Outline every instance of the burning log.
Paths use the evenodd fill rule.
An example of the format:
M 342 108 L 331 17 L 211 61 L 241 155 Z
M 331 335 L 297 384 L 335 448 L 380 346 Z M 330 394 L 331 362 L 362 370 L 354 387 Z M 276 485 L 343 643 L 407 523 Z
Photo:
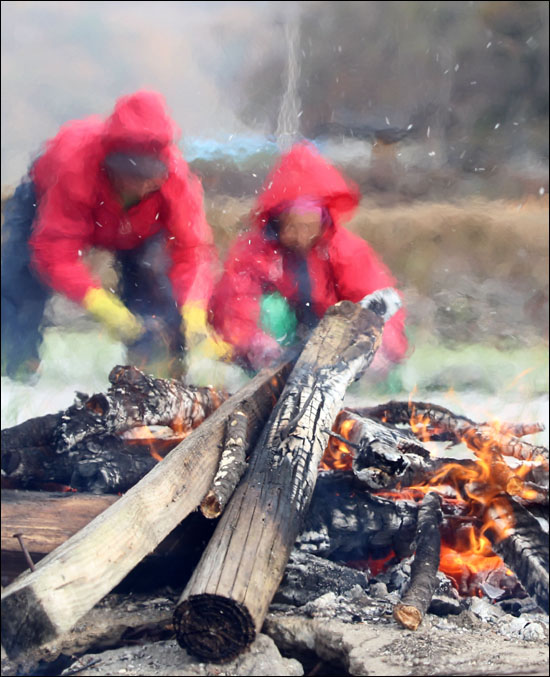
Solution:
M 414 500 L 388 498 L 371 494 L 356 478 L 351 471 L 320 471 L 309 509 L 305 519 L 303 528 L 296 541 L 296 548 L 301 552 L 342 562 L 364 560 L 369 554 L 374 559 L 381 558 L 392 552 L 400 558 L 410 556 L 416 528 L 418 507 Z
M 79 490 L 100 492 L 125 492 L 157 464 L 149 453 L 143 454 L 138 445 L 130 445 L 116 435 L 139 425 L 169 425 L 181 435 L 196 427 L 226 399 L 226 395 L 211 388 L 197 388 L 185 386 L 175 380 L 153 378 L 133 367 L 116 366 L 109 375 L 112 386 L 107 393 L 88 396 L 78 393 L 76 403 L 63 412 L 33 419 L 2 431 L 2 464 L 3 476 L 24 487 L 50 482 L 68 485 Z M 172 448 L 177 440 L 162 446 Z M 161 446 L 161 441 L 155 443 L 155 447 Z
M 131 366 L 116 366 L 109 375 L 109 380 L 112 384 L 107 393 L 94 395 L 85 402 L 82 407 L 61 417 L 62 422 L 56 432 L 57 443 L 56 447 L 58 451 L 69 449 L 82 440 L 98 434 L 113 434 L 122 432 L 138 425 L 167 425 L 180 432 L 188 431 L 198 426 L 227 398 L 226 394 L 211 388 L 205 388 L 186 386 L 174 379 L 154 378 Z
M 328 447 L 322 462 L 324 468 L 344 468 L 349 465 L 358 479 L 366 487 L 374 491 L 393 487 L 397 485 L 408 486 L 426 478 L 433 469 L 435 464 L 430 460 L 430 453 L 410 432 L 396 428 L 373 419 L 362 417 L 346 409 L 340 412 L 335 422 L 334 429 L 345 431 L 345 436 L 332 432 Z M 354 452 L 346 451 L 349 446 Z M 339 440 L 340 444 L 336 445 L 334 440 Z
M 548 449 L 542 446 L 533 445 L 514 436 L 510 431 L 525 435 L 545 429 L 541 424 L 505 424 L 484 423 L 478 424 L 464 416 L 457 415 L 442 406 L 421 402 L 400 402 L 392 401 L 378 406 L 351 410 L 361 415 L 380 419 L 389 423 L 409 424 L 420 439 L 447 440 L 464 443 L 475 452 L 485 450 L 525 460 L 530 460 L 538 456 L 548 459 L 549 453 Z
M 218 467 L 226 421 L 247 401 L 255 400 L 255 408 L 251 410 L 250 425 L 258 433 L 272 408 L 290 369 L 288 362 L 260 373 L 240 391 L 220 406 L 205 422 L 169 453 L 167 457 L 113 505 L 37 564 L 35 571 L 24 574 L 5 589 L 2 596 L 2 643 L 9 656 L 15 656 L 25 649 L 39 645 L 70 629 L 82 615 L 115 586 L 179 524 L 201 501 L 209 489 Z
M 18 488 L 43 489 L 53 485 L 62 486 L 76 490 L 97 493 L 119 493 L 127 491 L 145 475 L 172 449 L 181 441 L 181 437 L 154 437 L 151 430 L 148 438 L 129 438 L 125 436 L 99 435 L 85 439 L 67 451 L 59 453 L 52 446 L 27 447 L 20 449 L 2 449 L 3 486 Z
M 394 609 L 394 618 L 404 627 L 411 630 L 416 630 L 428 608 L 438 584 L 437 573 L 439 565 L 441 541 L 439 526 L 442 520 L 441 501 L 438 494 L 430 492 L 425 497 L 419 510 L 418 516 L 417 545 L 415 554 L 411 569 L 411 577 L 410 586 L 403 596 L 400 603 Z
M 515 500 L 507 496 L 499 496 L 487 507 L 486 514 L 488 527 L 485 533 L 491 542 L 494 550 L 515 573 L 528 593 L 534 596 L 540 606 L 548 613 L 549 607 L 549 553 L 548 536 L 542 529 L 537 519 Z
M 400 303 L 393 289 L 367 296 L 365 307 L 344 301 L 329 309 L 309 339 L 253 452 L 247 475 L 232 497 L 203 556 L 179 602 L 174 615 L 174 625 L 178 642 L 192 653 L 206 660 L 227 661 L 247 648 L 261 628 L 269 605 L 280 582 L 292 547 L 298 534 L 315 486 L 318 465 L 325 449 L 329 431 L 349 383 L 370 363 L 381 341 L 383 321 L 392 315 Z M 368 302 L 379 304 L 378 314 L 368 309 Z

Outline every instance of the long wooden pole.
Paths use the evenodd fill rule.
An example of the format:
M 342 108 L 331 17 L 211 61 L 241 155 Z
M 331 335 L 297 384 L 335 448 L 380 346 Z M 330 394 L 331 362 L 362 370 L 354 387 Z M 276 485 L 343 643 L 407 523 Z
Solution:
M 383 325 L 391 299 L 397 308 L 396 292 L 387 289 L 387 300 L 379 309 L 384 318 L 372 311 L 347 301 L 339 303 L 328 311 L 308 341 L 254 450 L 247 474 L 233 495 L 200 562 L 177 605 L 174 618 L 177 640 L 187 650 L 205 660 L 224 661 L 236 656 L 249 645 L 260 630 L 272 598 L 278 587 L 315 487 L 318 465 L 325 449 L 330 431 L 348 386 L 370 363 L 381 341 Z
M 4 590 L 2 596 L 2 643 L 10 658 L 33 646 L 37 646 L 68 630 L 91 608 L 114 587 L 180 523 L 201 501 L 209 489 L 218 467 L 226 422 L 243 403 L 249 403 L 250 424 L 261 430 L 281 391 L 290 368 L 289 362 L 261 372 L 237 393 L 226 401 L 200 426 L 175 448 L 150 472 L 121 498 L 63 544 L 38 563 L 35 571 L 23 574 Z

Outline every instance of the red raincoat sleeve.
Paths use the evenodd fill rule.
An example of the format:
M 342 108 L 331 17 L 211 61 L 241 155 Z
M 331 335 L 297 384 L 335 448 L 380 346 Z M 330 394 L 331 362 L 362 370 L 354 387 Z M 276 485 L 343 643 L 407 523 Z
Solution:
M 330 258 L 334 277 L 337 295 L 340 300 L 347 300 L 358 302 L 366 295 L 386 287 L 396 287 L 396 281 L 390 271 L 367 243 L 362 239 L 341 227 L 337 232 L 331 244 Z M 398 362 L 404 358 L 408 347 L 408 343 L 404 328 L 405 318 L 405 309 L 400 309 L 384 326 L 382 345 L 381 350 L 384 356 L 393 362 Z
M 169 234 L 168 247 L 173 263 L 169 274 L 178 308 L 189 302 L 197 302 L 206 309 L 213 289 L 214 273 L 214 265 L 217 258 L 211 228 L 207 222 L 203 207 L 203 198 L 202 187 L 198 178 L 189 173 L 184 182 L 177 174 L 169 179 L 163 193 L 167 201 L 165 220 Z
M 245 233 L 236 242 L 228 253 L 222 278 L 216 286 L 211 304 L 214 328 L 222 335 L 225 340 L 232 344 L 238 354 L 245 356 L 254 336 L 263 333 L 259 326 L 261 297 L 263 292 L 261 279 L 260 246 L 260 235 Z
M 68 191 L 64 182 L 59 181 L 46 190 L 41 199 L 33 234 L 30 241 L 33 265 L 42 279 L 54 290 L 65 295 L 79 304 L 91 287 L 101 288 L 101 281 L 94 277 L 82 260 L 83 253 L 90 248 L 93 231 L 93 225 L 90 207 Z

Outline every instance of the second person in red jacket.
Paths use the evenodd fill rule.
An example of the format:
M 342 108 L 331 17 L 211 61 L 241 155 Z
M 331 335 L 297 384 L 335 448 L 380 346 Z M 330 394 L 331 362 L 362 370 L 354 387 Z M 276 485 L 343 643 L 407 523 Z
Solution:
M 359 202 L 359 192 L 308 143 L 299 143 L 283 156 L 268 177 L 252 216 L 252 229 L 238 238 L 227 256 L 223 277 L 215 289 L 211 304 L 214 327 L 233 348 L 235 361 L 256 370 L 276 360 L 285 348 L 302 339 L 318 322 L 330 306 L 342 300 L 358 301 L 368 294 L 397 283 L 389 270 L 365 241 L 344 228 L 342 224 L 351 217 Z M 382 344 L 372 367 L 384 370 L 404 357 L 408 346 L 404 330 L 405 311 L 401 310 L 385 325 Z

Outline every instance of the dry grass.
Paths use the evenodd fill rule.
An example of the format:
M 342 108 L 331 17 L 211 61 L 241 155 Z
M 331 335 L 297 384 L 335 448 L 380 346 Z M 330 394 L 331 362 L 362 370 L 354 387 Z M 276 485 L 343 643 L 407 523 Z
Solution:
M 471 274 L 477 278 L 492 277 L 503 277 L 510 280 L 533 279 L 542 288 L 548 285 L 548 196 L 539 199 L 531 198 L 523 202 L 470 200 L 459 203 L 430 203 L 422 202 L 383 208 L 364 201 L 347 227 L 368 241 L 386 262 L 403 285 L 416 287 L 420 293 L 428 293 L 433 287 L 433 277 L 436 270 L 446 268 L 449 274 Z M 254 201 L 219 196 L 206 200 L 207 215 L 214 230 L 220 253 L 223 257 L 236 234 L 247 227 L 248 215 Z

